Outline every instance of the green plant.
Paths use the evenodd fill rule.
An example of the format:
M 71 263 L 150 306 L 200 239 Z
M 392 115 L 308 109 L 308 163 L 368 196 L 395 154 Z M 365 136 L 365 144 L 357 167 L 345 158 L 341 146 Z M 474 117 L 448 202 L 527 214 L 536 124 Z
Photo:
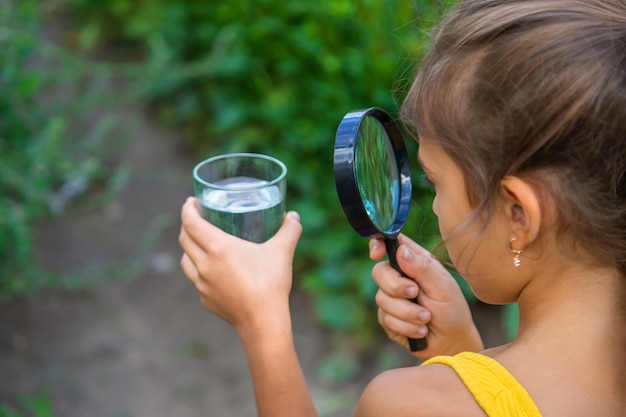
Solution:
M 53 417 L 56 415 L 53 410 L 50 398 L 47 394 L 41 394 L 32 397 L 28 396 L 20 396 L 18 399 L 18 403 L 17 407 L 7 406 L 9 405 L 0 404 L 0 417 Z
M 505 333 L 505 337 L 509 340 L 513 340 L 515 338 L 519 325 L 519 311 L 517 303 L 505 305 L 503 310 L 502 319 L 503 328 Z
M 42 43 L 37 33 L 40 27 L 39 2 L 35 0 L 25 0 L 18 2 L 3 2 L 0 6 L 0 45 L 3 50 L 0 59 L 0 228 L 0 300 L 50 284 L 55 279 L 38 268 L 33 247 L 34 223 L 43 217 L 62 213 L 78 198 L 97 187 L 102 191 L 116 188 L 120 179 L 119 175 L 110 175 L 114 170 L 106 164 L 106 151 L 103 141 L 116 123 L 113 119 L 105 117 L 97 120 L 88 129 L 71 122 L 85 115 L 86 109 L 77 110 L 76 106 L 84 106 L 85 93 L 78 93 L 70 99 L 44 100 L 46 95 L 54 96 L 60 86 L 59 79 L 77 80 L 84 73 L 62 57 L 56 65 L 43 54 Z M 46 106 L 47 101 L 55 104 Z

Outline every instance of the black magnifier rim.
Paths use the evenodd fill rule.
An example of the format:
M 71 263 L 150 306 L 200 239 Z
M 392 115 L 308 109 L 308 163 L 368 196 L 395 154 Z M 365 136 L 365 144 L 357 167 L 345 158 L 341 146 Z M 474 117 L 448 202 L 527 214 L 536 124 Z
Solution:
M 339 125 L 336 133 L 334 151 L 334 173 L 337 192 L 341 205 L 348 220 L 357 233 L 364 237 L 373 238 L 392 238 L 397 236 L 407 220 L 410 206 L 412 190 L 410 160 L 401 132 L 391 116 L 381 108 L 374 107 L 363 110 L 352 111 L 346 114 Z M 358 185 L 357 180 L 355 158 L 356 144 L 360 126 L 366 116 L 372 116 L 381 123 L 391 142 L 398 168 L 400 188 L 399 203 L 396 217 L 389 228 L 385 230 L 380 230 L 371 219 L 365 209 Z

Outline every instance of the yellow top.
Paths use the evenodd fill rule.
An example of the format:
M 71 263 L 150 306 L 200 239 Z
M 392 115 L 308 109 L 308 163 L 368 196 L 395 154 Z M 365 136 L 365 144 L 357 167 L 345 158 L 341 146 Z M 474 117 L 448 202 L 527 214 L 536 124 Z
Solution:
M 530 396 L 520 383 L 499 363 L 494 359 L 478 353 L 466 352 L 451 356 L 436 356 L 422 364 L 425 365 L 438 363 L 448 365 L 456 372 L 480 406 L 489 417 L 541 417 L 541 414 Z

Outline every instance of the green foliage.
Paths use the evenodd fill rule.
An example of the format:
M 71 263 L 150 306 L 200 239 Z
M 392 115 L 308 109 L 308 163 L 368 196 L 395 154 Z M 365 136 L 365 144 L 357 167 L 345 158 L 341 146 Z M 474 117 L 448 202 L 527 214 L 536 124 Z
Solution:
M 16 408 L 1 404 L 0 405 L 0 417 L 53 417 L 56 415 L 53 411 L 51 401 L 48 395 L 44 394 L 41 394 L 33 397 L 25 396 L 20 396 L 18 400 L 18 407 Z
M 519 311 L 517 303 L 512 304 L 508 304 L 504 306 L 503 314 L 502 316 L 503 328 L 505 332 L 505 336 L 508 340 L 512 340 L 515 338 L 519 325 Z
M 64 67 L 48 67 L 43 56 L 38 53 L 40 42 L 35 34 L 39 28 L 38 0 L 22 0 L 18 2 L 3 2 L 0 6 L 0 46 L 4 52 L 0 56 L 0 286 L 0 299 L 37 288 L 50 278 L 37 268 L 33 245 L 35 222 L 43 217 L 63 212 L 70 203 L 96 185 L 102 186 L 111 171 L 105 166 L 103 140 L 115 123 L 108 117 L 95 122 L 81 138 L 71 134 L 69 120 L 74 120 L 81 114 L 74 111 L 69 115 L 63 100 L 54 100 L 54 109 L 44 107 L 42 96 L 54 93 L 53 77 L 78 78 L 75 69 Z M 71 99 L 80 101 L 81 94 Z
M 160 117 L 180 130 L 201 156 L 232 152 L 255 152 L 268 154 L 283 160 L 289 168 L 288 208 L 300 212 L 305 232 L 299 247 L 297 284 L 313 295 L 317 316 L 323 324 L 337 330 L 358 333 L 364 342 L 373 340 L 373 296 L 375 289 L 370 277 L 371 264 L 367 255 L 367 242 L 352 231 L 339 205 L 332 172 L 334 134 L 341 117 L 351 110 L 376 106 L 395 112 L 412 78 L 416 64 L 427 49 L 431 27 L 453 1 L 449 0 L 355 0 L 282 1 L 278 0 L 197 2 L 192 0 L 64 0 L 78 28 L 73 37 L 80 48 L 122 41 L 147 63 L 157 63 L 175 73 L 182 71 L 187 75 L 162 80 L 150 90 Z M 430 249 L 437 244 L 437 226 L 430 209 L 432 194 L 417 184 L 411 216 L 405 231 Z M 416 179 L 421 173 L 415 168 Z

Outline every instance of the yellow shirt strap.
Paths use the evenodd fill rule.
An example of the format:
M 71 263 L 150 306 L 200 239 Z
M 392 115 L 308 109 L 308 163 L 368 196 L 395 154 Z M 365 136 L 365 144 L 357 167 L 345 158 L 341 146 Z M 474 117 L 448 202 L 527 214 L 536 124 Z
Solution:
M 493 358 L 481 354 L 470 352 L 465 352 L 452 356 L 440 356 L 434 357 L 423 363 L 422 366 L 433 364 L 444 364 L 451 367 L 461 379 L 481 407 L 489 417 L 541 417 L 541 414 L 529 394 L 517 380 L 511 375 L 509 371 Z

